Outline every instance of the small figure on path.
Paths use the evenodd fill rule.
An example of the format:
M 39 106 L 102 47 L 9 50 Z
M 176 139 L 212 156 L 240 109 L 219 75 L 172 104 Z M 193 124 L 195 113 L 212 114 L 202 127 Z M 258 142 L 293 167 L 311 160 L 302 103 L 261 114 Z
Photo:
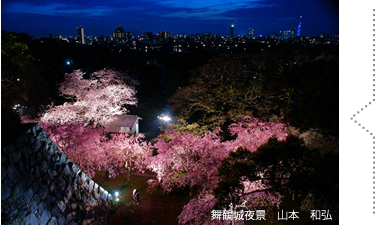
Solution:
M 136 189 L 134 189 L 133 192 L 133 198 L 134 204 L 140 205 L 139 204 L 139 198 L 140 192 Z

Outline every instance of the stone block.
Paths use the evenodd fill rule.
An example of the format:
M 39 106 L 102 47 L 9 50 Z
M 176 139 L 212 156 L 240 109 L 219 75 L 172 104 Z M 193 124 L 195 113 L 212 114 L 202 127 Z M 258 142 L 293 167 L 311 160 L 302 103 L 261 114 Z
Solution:
M 65 163 L 67 158 L 65 154 L 63 152 L 60 157 L 60 163 Z
M 48 171 L 47 171 L 51 179 L 53 179 L 59 174 L 53 169 L 48 169 Z
M 66 208 L 66 205 L 63 201 L 59 200 L 61 201 L 57 201 L 57 204 L 61 212 L 64 213 L 64 212 Z
M 23 195 L 23 198 L 27 204 L 29 204 L 34 194 L 34 190 L 33 192 L 32 188 L 28 188 Z
M 79 168 L 75 165 L 77 164 L 72 164 L 72 170 L 74 173 L 78 173 L 79 172 Z
M 43 174 L 43 175 L 47 173 L 48 167 L 47 163 L 45 162 L 47 161 L 43 161 L 41 164 L 40 169 L 41 174 Z
M 10 187 L 3 185 L 1 185 L 1 201 L 3 201 L 10 197 L 12 193 L 12 189 Z
M 24 191 L 25 190 L 23 185 L 21 184 L 16 184 L 13 191 L 13 198 L 16 199 L 17 199 L 23 195 Z
M 21 161 L 21 151 L 14 151 L 13 153 L 9 154 L 10 156 L 10 160 L 12 164 L 13 162 L 13 164 L 18 162 Z
M 60 215 L 60 210 L 58 206 L 56 205 L 55 204 L 52 208 L 51 213 L 52 216 L 58 217 L 59 213 Z
M 43 184 L 48 185 L 52 184 L 51 183 L 51 180 L 48 174 L 45 174 L 42 178 L 42 180 Z
M 51 218 L 51 214 L 49 210 L 45 209 L 46 210 L 43 210 L 40 220 L 40 224 L 42 225 L 46 225 Z
M 49 154 L 47 147 L 47 145 L 45 141 L 43 141 L 41 142 L 42 146 L 41 149 L 41 153 L 44 159 L 48 159 L 50 155 Z
M 72 210 L 75 210 L 77 208 L 77 204 L 76 203 L 72 203 L 71 206 Z
M 90 180 L 89 185 L 89 193 L 92 193 L 93 187 L 94 189 L 94 184 L 95 184 L 93 180 Z
M 56 185 L 52 180 L 50 187 L 49 188 L 50 192 L 54 193 L 55 191 Z
M 39 164 L 43 162 L 42 161 L 44 160 L 44 158 L 41 152 L 39 151 L 37 154 L 37 160 Z
M 46 197 L 49 192 L 49 191 L 47 187 L 48 186 L 42 185 L 39 191 L 39 196 L 41 200 L 42 200 Z
M 48 225 L 57 225 L 57 219 L 54 217 L 52 217 L 48 223 Z
M 34 154 L 38 152 L 41 146 L 41 145 L 40 141 L 35 141 L 35 142 L 31 147 L 34 153 Z
M 101 187 L 100 188 L 100 198 L 105 201 L 107 200 L 108 192 Z
M 33 167 L 37 162 L 37 160 L 35 156 L 31 156 L 33 157 L 30 157 L 29 162 L 30 160 L 30 166 Z
M 2 164 L 1 167 L 1 180 L 5 180 L 4 179 L 6 175 L 6 168 L 4 164 Z
M 98 205 L 98 201 L 92 197 L 88 198 L 88 204 L 92 207 L 96 207 Z
M 24 171 L 22 174 L 23 179 L 22 177 L 22 179 L 25 184 L 26 189 L 27 188 L 30 187 L 34 180 L 34 176 L 28 171 Z
M 35 125 L 32 129 L 32 131 L 33 137 L 37 137 L 41 129 L 40 124 L 39 123 Z
M 40 187 L 40 185 L 38 181 L 36 180 L 35 179 L 32 185 L 32 188 L 34 192 L 35 192 L 39 191 Z
M 59 177 L 61 178 L 58 178 L 58 183 L 57 183 L 59 187 L 61 190 L 65 190 L 66 188 L 66 182 L 63 178 Z
M 40 198 L 38 194 L 34 194 L 33 199 L 36 203 L 40 203 Z
M 75 218 L 76 212 L 72 211 L 74 212 L 69 213 L 66 217 L 66 220 L 69 222 L 73 221 Z
M 68 200 L 72 197 L 73 193 L 73 188 L 70 186 L 69 185 L 66 189 L 65 194 Z
M 29 208 L 25 205 L 21 206 L 18 210 L 18 214 L 21 218 L 25 218 L 26 216 L 29 212 Z
M 47 202 L 51 203 L 55 203 L 56 201 L 56 197 L 55 196 L 51 194 L 52 195 L 47 195 L 46 200 Z
M 33 199 L 29 204 L 29 209 L 30 209 L 32 213 L 37 213 L 38 209 L 37 204 Z
M 33 225 L 38 224 L 39 220 L 38 222 L 38 219 L 34 213 L 30 213 L 30 214 L 26 216 L 25 221 L 26 225 Z
M 15 183 L 19 180 L 20 180 L 21 176 L 20 172 L 12 165 L 9 165 L 7 168 L 7 174 L 10 179 Z
M 34 177 L 37 179 L 41 177 L 39 166 L 35 166 L 34 169 Z
M 10 179 L 7 177 L 5 177 L 4 181 L 1 182 L 2 186 L 4 184 L 6 186 L 10 188 L 12 188 L 14 186 L 14 182 Z
M 66 216 L 64 216 L 60 214 L 58 217 L 58 224 L 61 225 L 67 225 L 68 223 L 68 222 L 65 217 Z
M 67 163 L 64 169 L 64 172 L 65 176 L 69 176 L 71 172 L 71 171 L 68 164 Z
M 16 149 L 15 145 L 13 143 L 9 145 L 2 148 L 2 152 L 3 150 L 6 154 L 10 155 L 9 154 L 13 153 Z
M 41 215 L 42 213 L 47 207 L 47 203 L 46 202 L 42 202 L 38 204 L 38 211 Z
M 18 164 L 19 171 L 22 173 L 24 170 L 25 172 L 26 167 L 25 169 L 25 165 L 21 160 Z

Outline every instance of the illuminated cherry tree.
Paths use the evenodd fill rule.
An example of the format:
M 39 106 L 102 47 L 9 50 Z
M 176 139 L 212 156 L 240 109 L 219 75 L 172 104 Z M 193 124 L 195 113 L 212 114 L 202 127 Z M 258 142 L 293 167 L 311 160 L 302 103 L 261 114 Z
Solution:
M 78 165 L 80 169 L 92 176 L 96 170 L 107 170 L 110 176 L 114 176 L 125 171 L 129 173 L 133 169 L 142 171 L 146 166 L 149 151 L 146 142 L 143 142 L 144 135 L 133 136 L 127 133 L 121 133 L 108 135 L 104 127 L 111 119 L 113 115 L 126 113 L 125 105 L 135 105 L 137 102 L 134 86 L 137 83 L 121 72 L 110 70 L 102 70 L 88 75 L 78 69 L 72 73 L 65 75 L 65 80 L 59 87 L 60 95 L 71 101 L 59 106 L 52 106 L 38 119 L 41 125 L 51 138 L 63 151 L 71 161 Z M 34 122 L 36 121 L 23 118 L 24 122 Z
M 213 187 L 218 182 L 216 174 L 217 174 L 217 169 L 220 165 L 222 160 L 228 153 L 219 136 L 218 135 L 219 131 L 207 132 L 203 135 L 195 135 L 189 132 L 186 132 L 181 134 L 174 130 L 167 130 L 162 137 L 157 138 L 153 147 L 158 149 L 158 154 L 150 159 L 150 169 L 157 174 L 157 178 L 162 188 L 168 192 L 174 188 L 198 185 L 202 186 L 204 189 Z
M 105 140 L 104 129 L 99 127 L 94 128 L 89 126 L 82 126 L 81 124 L 73 123 L 67 123 L 58 125 L 51 122 L 46 122 L 48 123 L 40 122 L 41 126 L 47 133 L 51 139 L 66 155 L 70 160 L 74 163 L 83 171 L 92 177 L 94 175 L 94 171 L 103 168 L 106 164 L 105 151 L 100 144 Z
M 245 148 L 252 152 L 273 137 L 279 140 L 285 140 L 288 135 L 289 127 L 283 123 L 275 122 L 262 122 L 255 118 L 249 117 L 244 117 L 244 121 L 230 125 L 230 130 L 235 139 L 223 142 L 219 136 L 220 130 L 209 131 L 202 135 L 196 135 L 190 132 L 177 132 L 177 130 L 168 130 L 160 137 L 156 139 L 156 143 L 152 146 L 157 149 L 158 155 L 150 159 L 150 169 L 157 174 L 157 182 L 164 190 L 168 192 L 175 188 L 183 187 L 187 186 L 191 187 L 196 186 L 200 187 L 200 191 L 197 197 L 191 200 L 184 208 L 179 217 L 179 223 L 184 224 L 192 223 L 201 225 L 202 221 L 209 220 L 209 213 L 214 207 L 216 202 L 212 191 L 218 186 L 219 180 L 218 170 L 221 165 L 224 158 L 228 156 L 229 152 L 234 151 L 239 147 Z M 239 191 L 238 195 L 243 196 L 241 199 L 244 203 L 244 207 L 251 208 L 255 206 L 259 206 L 259 202 L 263 202 L 263 206 L 279 206 L 282 196 L 277 193 L 271 193 L 261 190 L 268 190 L 270 187 L 259 182 L 261 181 L 251 182 L 247 180 L 238 180 L 243 183 L 244 189 Z
M 147 165 L 151 151 L 146 142 L 143 141 L 144 136 L 141 134 L 136 136 L 125 132 L 115 134 L 111 134 L 111 138 L 107 138 L 106 132 L 104 128 L 98 127 L 83 126 L 79 124 L 69 123 L 57 125 L 52 123 L 42 123 L 40 124 L 50 137 L 53 142 L 66 154 L 68 158 L 78 166 L 82 170 L 90 176 L 93 177 L 96 170 L 105 170 L 109 172 L 109 176 L 113 177 L 120 173 L 128 172 L 128 178 L 132 170 L 143 172 Z
M 269 139 L 273 137 L 280 141 L 286 140 L 286 138 L 291 131 L 289 126 L 283 123 L 277 122 L 263 122 L 258 119 L 253 117 L 245 116 L 241 122 L 231 124 L 229 128 L 232 135 L 236 137 L 236 140 L 226 142 L 228 148 L 234 150 L 239 147 L 243 147 L 252 152 L 257 150 L 260 146 L 266 143 Z
M 86 125 L 91 125 L 95 127 L 99 125 L 104 125 L 111 121 L 111 116 L 119 114 L 123 114 L 127 112 L 125 105 L 136 105 L 137 103 L 134 86 L 135 82 L 133 81 L 123 73 L 111 70 L 102 70 L 91 74 L 88 78 L 84 78 L 84 72 L 77 70 L 72 73 L 65 75 L 65 81 L 61 84 L 59 89 L 61 96 L 71 100 L 70 102 L 67 102 L 62 105 L 51 107 L 45 112 L 41 118 L 41 122 L 53 122 L 59 124 L 74 122 Z
M 122 173 L 126 172 L 128 176 L 127 177 L 129 182 L 130 173 L 133 169 L 143 173 L 148 165 L 149 157 L 151 157 L 152 151 L 144 140 L 144 135 L 140 134 L 135 136 L 126 132 L 121 132 L 119 133 L 112 134 L 110 139 L 102 143 L 101 146 L 104 150 L 105 154 L 105 162 L 103 165 L 109 172 L 110 177 L 116 176 L 118 173 Z

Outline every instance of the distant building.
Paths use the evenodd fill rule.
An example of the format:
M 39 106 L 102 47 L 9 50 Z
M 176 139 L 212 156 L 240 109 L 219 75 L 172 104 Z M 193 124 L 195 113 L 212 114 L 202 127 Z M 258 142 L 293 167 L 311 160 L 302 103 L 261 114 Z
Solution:
M 125 34 L 124 29 L 120 24 L 116 29 L 114 33 L 113 34 L 113 38 L 121 38 L 119 39 L 125 38 Z
M 142 118 L 141 118 L 136 115 L 117 115 L 113 116 L 113 121 L 108 124 L 107 129 L 110 132 L 117 132 L 124 131 L 129 132 L 133 134 L 139 134 L 139 120 L 142 120 Z
M 79 27 L 77 27 L 77 29 L 78 39 L 79 43 L 83 44 L 87 43 L 85 42 L 84 29 L 82 25 Z
M 47 34 L 46 36 L 48 39 L 52 39 L 53 37 L 52 32 L 51 34 Z
M 159 33 L 161 42 L 162 41 L 164 40 L 167 39 L 168 35 L 168 32 L 166 31 L 162 31 L 160 32 Z
M 248 38 L 253 38 L 254 36 L 254 29 L 249 28 L 248 31 Z
M 297 29 L 294 28 L 289 30 L 280 31 L 280 38 L 282 39 L 286 39 L 295 37 L 297 33 Z
M 230 36 L 233 37 L 234 37 L 234 25 L 233 23 L 230 27 Z
M 145 32 L 145 36 L 144 34 L 145 39 L 152 39 L 153 37 L 152 32 Z

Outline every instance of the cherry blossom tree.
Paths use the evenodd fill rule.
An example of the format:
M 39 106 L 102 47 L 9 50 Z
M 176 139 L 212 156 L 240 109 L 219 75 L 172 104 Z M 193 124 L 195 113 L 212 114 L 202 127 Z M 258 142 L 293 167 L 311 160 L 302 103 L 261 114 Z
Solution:
M 131 171 L 135 170 L 140 172 L 144 172 L 148 162 L 151 152 L 146 142 L 143 141 L 144 137 L 142 134 L 136 136 L 125 132 L 111 134 L 109 139 L 104 128 L 99 127 L 83 126 L 81 124 L 69 123 L 59 125 L 51 123 L 42 123 L 40 124 L 50 137 L 53 142 L 65 153 L 70 160 L 76 164 L 79 168 L 92 177 L 94 176 L 96 170 L 107 170 L 111 178 L 118 174 L 127 172 L 129 177 Z
M 105 154 L 105 164 L 102 165 L 109 171 L 110 177 L 114 176 L 118 173 L 122 173 L 126 172 L 128 181 L 129 183 L 130 174 L 132 170 L 135 170 L 143 173 L 147 167 L 149 162 L 149 157 L 151 157 L 152 151 L 148 146 L 147 142 L 143 141 L 145 135 L 141 134 L 135 136 L 129 133 L 125 132 L 121 132 L 112 134 L 110 139 L 102 143 L 101 146 L 104 150 Z
M 126 113 L 125 105 L 135 105 L 137 102 L 134 86 L 137 83 L 120 72 L 109 70 L 102 70 L 94 73 L 85 78 L 84 72 L 77 70 L 72 73 L 65 75 L 65 81 L 59 86 L 60 95 L 70 100 L 70 101 L 58 106 L 51 106 L 38 120 L 54 142 L 58 145 L 71 161 L 77 164 L 80 168 L 91 176 L 93 176 L 95 170 L 107 170 L 110 176 L 114 176 L 119 173 L 128 172 L 128 176 L 132 169 L 143 171 L 146 166 L 149 151 L 143 135 L 134 136 L 127 133 L 121 133 L 109 135 L 104 126 L 111 121 L 113 115 Z M 23 118 L 24 122 L 34 122 L 36 121 Z
M 51 107 L 42 115 L 41 120 L 43 122 L 52 122 L 60 124 L 72 122 L 78 123 L 86 125 L 91 125 L 95 127 L 100 125 L 103 126 L 111 121 L 111 116 L 128 112 L 124 105 L 136 105 L 137 103 L 134 86 L 135 82 L 133 81 L 123 73 L 111 70 L 102 70 L 89 75 L 90 77 L 86 79 L 84 77 L 84 72 L 77 70 L 72 73 L 65 75 L 65 81 L 61 84 L 59 89 L 61 96 L 71 100 L 70 102 L 67 102 L 62 105 Z
M 245 116 L 241 122 L 231 124 L 229 128 L 232 135 L 236 137 L 234 141 L 229 141 L 226 143 L 228 148 L 235 151 L 239 147 L 243 147 L 252 152 L 257 150 L 260 146 L 266 143 L 269 139 L 273 137 L 280 141 L 285 140 L 289 133 L 293 132 L 289 126 L 285 124 L 280 122 L 276 122 L 268 121 L 264 122 L 254 117 Z
M 66 155 L 73 163 L 77 164 L 77 166 L 91 177 L 95 176 L 93 171 L 102 169 L 106 166 L 105 149 L 102 148 L 101 143 L 106 139 L 104 135 L 104 129 L 100 127 L 83 126 L 80 124 L 75 123 L 55 124 L 51 122 L 40 122 L 41 126 L 47 133 L 51 139 Z
M 218 137 L 219 131 L 217 130 L 213 132 L 208 131 L 203 135 L 195 135 L 189 132 L 185 132 L 181 134 L 176 130 L 167 130 L 162 137 L 157 138 L 153 147 L 157 149 L 158 155 L 151 158 L 149 168 L 157 174 L 157 178 L 162 188 L 168 192 L 174 188 L 198 185 L 202 186 L 204 189 L 211 188 L 218 182 L 216 177 L 217 169 L 220 165 L 222 160 L 228 153 L 219 136 Z
M 279 140 L 285 140 L 290 130 L 288 125 L 278 122 L 263 122 L 255 118 L 249 117 L 244 117 L 242 122 L 231 124 L 230 129 L 231 133 L 236 139 L 224 142 L 220 137 L 220 130 L 208 131 L 202 135 L 194 134 L 190 132 L 178 132 L 178 130 L 166 130 L 164 134 L 155 140 L 157 142 L 152 146 L 157 149 L 158 155 L 151 158 L 149 168 L 157 174 L 158 183 L 167 193 L 175 188 L 190 186 L 188 187 L 198 186 L 200 189 L 198 196 L 191 200 L 184 208 L 179 218 L 180 224 L 193 223 L 201 224 L 204 219 L 206 214 L 212 210 L 215 205 L 214 190 L 220 182 L 219 169 L 222 165 L 223 159 L 227 157 L 230 152 L 236 151 L 240 146 L 250 153 L 256 151 L 258 147 L 265 143 L 271 138 L 275 138 Z M 282 197 L 279 193 L 267 192 L 270 186 L 261 183 L 260 180 L 250 181 L 245 177 L 236 181 L 242 185 L 242 189 L 238 189 L 238 196 L 242 202 L 246 202 L 246 207 L 251 208 L 255 206 L 259 206 L 259 202 L 263 202 L 260 206 L 279 206 Z M 251 197 L 245 196 L 251 193 Z

